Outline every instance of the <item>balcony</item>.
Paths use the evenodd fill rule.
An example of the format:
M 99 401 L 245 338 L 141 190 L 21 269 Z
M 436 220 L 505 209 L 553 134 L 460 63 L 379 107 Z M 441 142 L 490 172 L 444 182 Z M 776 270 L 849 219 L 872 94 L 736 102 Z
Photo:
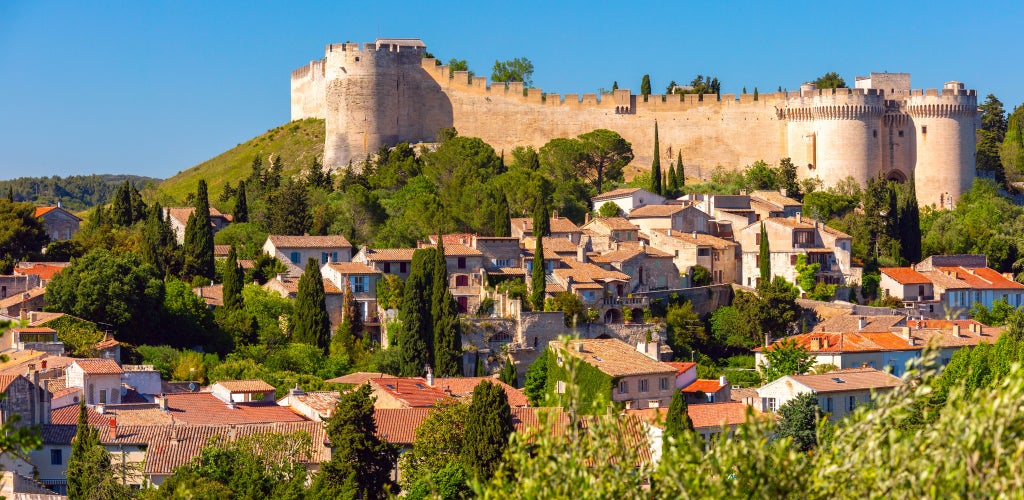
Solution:
M 604 306 L 613 307 L 620 307 L 639 308 L 648 307 L 650 303 L 649 297 L 643 296 L 645 297 L 605 297 L 603 303 Z

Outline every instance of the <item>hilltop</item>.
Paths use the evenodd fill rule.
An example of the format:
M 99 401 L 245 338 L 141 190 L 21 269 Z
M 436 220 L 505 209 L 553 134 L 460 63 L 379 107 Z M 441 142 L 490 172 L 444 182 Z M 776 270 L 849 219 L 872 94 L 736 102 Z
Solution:
M 119 185 L 128 180 L 140 189 L 160 183 L 161 179 L 136 175 L 118 174 L 94 174 L 90 175 L 75 175 L 64 177 L 57 176 L 43 177 L 20 177 L 15 179 L 0 181 L 0 191 L 5 196 L 12 191 L 15 201 L 32 203 L 36 205 L 56 205 L 59 200 L 65 209 L 74 212 L 81 212 L 101 203 L 107 203 Z
M 324 147 L 325 124 L 323 119 L 305 119 L 288 123 L 270 130 L 231 149 L 217 156 L 178 173 L 167 179 L 157 186 L 155 195 L 157 199 L 166 205 L 170 203 L 181 203 L 189 192 L 194 191 L 199 180 L 204 178 L 208 183 L 210 200 L 215 204 L 226 182 L 231 182 L 233 186 L 249 175 L 253 158 L 258 155 L 263 156 L 264 164 L 269 165 L 267 155 L 273 154 L 281 156 L 285 167 L 284 174 L 293 174 L 309 167 L 313 159 L 322 156 Z

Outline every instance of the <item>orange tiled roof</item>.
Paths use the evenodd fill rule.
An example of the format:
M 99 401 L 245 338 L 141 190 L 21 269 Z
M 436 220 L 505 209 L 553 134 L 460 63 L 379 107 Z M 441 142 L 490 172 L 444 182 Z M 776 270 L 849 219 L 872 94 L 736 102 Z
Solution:
M 217 384 L 232 393 L 272 393 L 276 390 L 274 387 L 262 380 L 256 379 L 251 380 L 233 380 L 216 382 Z
M 62 317 L 66 315 L 65 313 L 57 312 L 43 312 L 38 311 L 31 313 L 35 316 L 35 321 L 30 322 L 28 326 L 40 326 L 53 320 Z
M 444 247 L 445 257 L 457 257 L 480 256 L 484 255 L 479 250 L 462 244 L 452 244 L 450 245 L 446 242 Z M 434 248 L 437 246 L 433 244 L 424 244 L 419 248 Z
M 697 363 L 693 362 L 666 362 L 667 365 L 673 366 L 676 370 L 677 375 L 684 373 L 697 366 Z
M 0 374 L 0 392 L 5 392 L 12 382 L 21 375 L 9 374 Z
M 569 219 L 561 217 L 556 217 L 552 216 L 550 219 L 551 234 L 568 233 L 580 233 L 580 228 Z M 532 218 L 512 218 L 510 221 L 512 226 L 520 228 L 525 233 L 532 233 L 533 229 L 533 222 Z
M 433 411 L 433 407 L 423 407 L 419 408 L 376 408 L 373 413 L 378 437 L 393 444 L 402 444 L 411 445 L 415 438 L 415 431 L 429 415 Z
M 591 220 L 585 227 L 591 225 L 601 225 L 610 230 L 629 231 L 639 230 L 639 227 L 628 221 L 628 219 L 621 217 L 598 217 Z
M 931 282 L 927 277 L 910 267 L 898 267 L 896 268 L 880 268 L 881 273 L 890 277 L 898 283 L 906 285 L 917 284 L 930 284 Z
M 14 274 L 21 275 L 38 275 L 43 280 L 50 280 L 71 263 L 22 263 L 14 268 Z
M 758 198 L 780 206 L 780 207 L 791 206 L 795 206 L 799 207 L 803 205 L 798 201 L 783 195 L 779 191 L 755 190 L 749 195 L 753 198 Z
M 41 287 L 36 287 L 24 292 L 15 294 L 0 301 L 0 308 L 9 308 L 17 305 L 29 300 L 36 298 L 45 294 L 45 288 Z M 16 312 L 12 312 L 14 315 Z
M 416 249 L 412 248 L 384 248 L 382 249 L 368 249 L 366 256 L 367 260 L 372 261 L 411 261 L 414 253 Z
M 381 274 L 381 271 L 376 270 L 365 264 L 356 262 L 333 262 L 328 264 L 330 268 L 334 269 L 343 275 L 352 275 L 356 274 L 360 275 L 367 274 Z
M 276 248 L 337 248 L 352 247 L 350 243 L 345 237 L 340 235 L 310 236 L 271 235 L 267 237 Z
M 350 374 L 327 380 L 325 382 L 332 383 L 349 384 L 360 385 L 367 382 L 369 379 L 387 377 L 391 376 L 378 372 L 356 372 Z
M 685 210 L 687 206 L 675 204 L 664 204 L 660 205 L 647 205 L 632 209 L 628 215 L 628 219 L 652 217 L 670 217 Z
M 543 237 L 543 245 L 546 254 L 549 249 L 556 253 L 576 253 L 579 247 L 566 237 L 549 237 Z M 526 248 L 535 249 L 536 241 L 535 237 L 530 236 L 522 239 L 521 245 Z
M 58 207 L 52 206 L 45 206 L 43 207 L 35 207 L 35 211 L 34 216 L 37 218 L 51 211 L 56 209 Z
M 741 402 L 721 402 L 717 403 L 688 405 L 687 411 L 695 429 L 713 430 L 720 429 L 723 425 L 731 427 L 746 422 L 748 412 L 755 418 L 764 418 L 765 415 L 753 407 Z M 642 418 L 646 421 L 659 427 L 663 425 L 667 415 L 668 408 L 653 408 L 640 410 L 627 410 L 627 414 L 632 414 Z
M 193 292 L 201 297 L 208 305 L 217 306 L 224 306 L 223 297 L 223 284 L 216 284 L 214 285 L 197 287 L 193 288 Z
M 378 390 L 386 393 L 409 406 L 415 408 L 429 408 L 442 401 L 451 400 L 451 397 L 436 387 L 429 386 L 424 378 L 418 377 L 389 377 L 369 379 L 371 386 Z
M 467 397 L 471 395 L 473 391 L 482 381 L 487 380 L 496 385 L 500 386 L 508 398 L 510 405 L 514 407 L 519 406 L 528 406 L 529 402 L 523 392 L 493 377 L 455 377 L 453 378 L 439 378 L 435 379 L 435 387 L 439 387 L 442 391 L 447 392 L 457 397 Z
M 214 257 L 226 257 L 230 250 L 231 245 L 214 245 Z
M 885 388 L 892 388 L 902 385 L 902 380 L 888 373 L 871 368 L 856 368 L 852 369 L 837 370 L 824 374 L 790 375 L 791 378 L 819 393 L 838 392 L 857 390 Z
M 549 345 L 560 354 L 575 357 L 597 368 L 606 374 L 614 377 L 619 376 L 651 374 L 666 374 L 674 377 L 676 371 L 675 367 L 652 359 L 639 352 L 632 346 L 618 339 L 582 339 L 569 341 L 567 345 L 560 341 L 552 341 Z
M 996 271 L 990 268 L 938 267 L 937 269 L 950 274 L 955 273 L 956 278 L 967 283 L 968 286 L 973 289 L 1024 289 L 1024 284 L 1008 279 Z
M 818 324 L 814 329 L 815 332 L 889 332 L 893 328 L 902 325 L 905 321 L 905 317 L 894 315 L 864 316 L 849 314 L 845 314 L 830 318 Z M 861 319 L 865 320 L 866 324 L 862 329 L 859 324 Z
M 329 417 L 333 412 L 340 398 L 340 391 L 315 391 L 313 392 L 294 395 L 289 395 L 289 399 L 294 399 L 309 407 L 323 418 Z
M 199 425 L 215 422 L 221 424 L 242 424 L 280 422 L 294 422 L 307 420 L 295 413 L 289 408 L 280 406 L 273 402 L 255 402 L 233 403 L 232 407 L 212 394 L 208 393 L 178 393 L 165 395 L 169 412 L 176 422 Z
M 662 235 L 677 239 L 683 242 L 699 246 L 710 246 L 717 249 L 726 249 L 738 246 L 738 243 L 708 234 L 690 232 L 672 231 L 669 235 L 669 231 L 664 229 L 655 229 L 652 231 Z
M 717 392 L 725 386 L 721 384 L 719 380 L 703 379 L 698 379 L 684 388 L 680 389 L 683 393 L 696 393 L 701 392 L 707 394 L 713 394 Z
M 193 207 L 174 207 L 166 209 L 169 217 L 176 220 L 182 225 L 186 225 L 189 218 L 196 209 Z M 223 218 L 230 221 L 231 217 L 228 215 L 222 213 L 212 206 L 209 208 L 210 218 Z
M 47 327 L 18 327 L 11 330 L 16 331 L 22 333 L 49 333 L 53 334 L 57 333 L 54 329 Z
M 76 359 L 73 364 L 79 366 L 85 373 L 94 375 L 99 374 L 122 374 L 123 371 L 114 360 L 105 358 L 93 358 L 89 359 Z
M 629 196 L 641 190 L 641 188 L 620 188 L 618 189 L 612 190 L 593 197 L 592 200 L 602 200 L 615 198 Z

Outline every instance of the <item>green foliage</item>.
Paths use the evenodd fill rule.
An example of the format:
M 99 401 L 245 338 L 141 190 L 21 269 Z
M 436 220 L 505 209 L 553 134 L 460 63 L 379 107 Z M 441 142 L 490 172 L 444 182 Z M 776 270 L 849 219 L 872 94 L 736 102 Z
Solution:
M 461 453 L 461 463 L 468 473 L 478 480 L 488 480 L 501 464 L 502 455 L 508 443 L 509 437 L 514 431 L 511 412 L 507 396 L 500 386 L 485 380 L 477 385 L 473 392 L 472 399 L 464 420 L 464 441 Z
M 417 249 L 413 255 L 409 277 L 406 280 L 400 316 L 402 321 L 397 340 L 401 361 L 400 375 L 405 376 L 419 376 L 423 374 L 427 364 L 433 365 L 434 347 L 433 321 L 431 313 L 434 267 L 437 261 L 436 249 Z
M 443 377 L 455 377 L 463 375 L 462 364 L 462 334 L 457 303 L 449 287 L 449 282 L 443 242 L 443 235 L 439 235 L 438 245 L 434 252 L 435 259 L 431 304 L 431 318 L 433 322 L 434 368 L 436 374 Z
M 547 371 L 545 383 L 545 392 L 548 396 L 547 403 L 568 408 L 570 404 L 578 405 L 574 408 L 582 414 L 599 414 L 604 412 L 606 406 L 610 400 L 615 380 L 595 367 L 583 362 L 566 352 L 561 352 L 550 350 L 546 355 L 546 361 Z M 571 386 L 577 393 L 574 398 L 567 394 L 558 394 L 559 382 L 564 382 L 566 386 Z
M 536 240 L 531 272 L 530 303 L 535 311 L 542 311 L 544 308 L 546 286 L 543 241 L 543 237 L 537 237 Z
M 224 307 L 231 309 L 238 309 L 242 307 L 242 298 L 241 294 L 244 283 L 244 275 L 242 270 L 237 261 L 237 254 L 235 245 L 231 244 L 224 267 L 222 282 L 223 284 L 222 291 Z
M 49 238 L 41 221 L 34 216 L 35 209 L 33 205 L 29 203 L 12 202 L 3 197 L 0 201 L 0 260 L 14 261 L 23 259 L 42 250 L 49 242 Z
M 518 376 L 515 362 L 509 355 L 506 359 L 499 376 L 499 380 L 515 388 L 518 388 Z
M 310 258 L 299 280 L 295 306 L 295 313 L 292 318 L 294 326 L 292 336 L 295 341 L 318 347 L 325 353 L 329 351 L 330 337 L 330 321 L 326 306 L 326 298 L 323 281 L 318 262 L 315 258 Z
M 804 393 L 797 396 L 778 409 L 779 420 L 778 433 L 778 438 L 789 438 L 794 449 L 801 452 L 807 452 L 817 447 L 817 429 L 819 417 L 819 409 L 817 396 L 813 393 Z
M 707 336 L 704 325 L 695 311 L 691 302 L 687 301 L 680 305 L 673 304 L 668 306 L 667 310 L 666 321 L 668 332 L 668 342 L 677 356 L 707 342 Z
M 173 278 L 166 282 L 162 306 L 164 317 L 161 330 L 162 337 L 149 336 L 149 341 L 156 343 L 166 342 L 172 345 L 184 347 L 203 346 L 209 351 L 226 352 L 230 349 L 229 341 L 221 338 L 213 322 L 213 315 L 204 300 L 194 293 L 190 285 Z
M 713 280 L 711 272 L 703 266 L 699 265 L 695 265 L 692 269 L 692 286 L 696 287 L 707 286 L 711 285 Z
M 1002 186 L 1006 187 L 1006 178 L 1000 155 L 1000 149 L 1005 137 L 1008 125 L 1006 114 L 1001 101 L 990 93 L 979 107 L 981 111 L 981 126 L 977 131 L 976 154 L 976 166 L 978 170 L 993 172 L 997 182 Z
M 82 320 L 70 315 L 65 315 L 40 325 L 57 330 L 58 340 L 64 344 L 66 350 L 75 357 L 94 357 L 98 355 L 95 344 L 104 339 L 104 334 L 93 322 Z
M 307 186 L 301 181 L 288 179 L 277 188 L 268 193 L 265 210 L 260 214 L 260 218 L 270 234 L 287 235 L 302 235 L 308 233 L 312 222 L 308 197 Z
M 291 325 L 289 318 L 293 317 L 294 303 L 274 292 L 266 290 L 259 286 L 250 284 L 243 288 L 242 295 L 246 311 L 256 320 L 258 331 L 257 335 L 260 343 L 270 346 L 282 344 L 290 337 Z
M 668 411 L 666 417 L 664 426 L 663 439 L 670 443 L 684 442 L 688 436 L 683 433 L 692 433 L 694 429 L 692 421 L 689 416 L 685 393 L 676 389 L 673 393 Z
M 770 245 L 764 223 L 761 221 L 759 239 L 759 262 L 760 278 L 758 284 L 770 282 L 772 278 L 770 252 Z
M 847 88 L 847 85 L 844 79 L 835 72 L 828 72 L 818 78 L 813 82 L 818 89 L 824 89 Z
M 523 391 L 532 406 L 539 406 L 543 405 L 547 381 L 548 369 L 548 364 L 550 355 L 548 349 L 545 347 L 538 357 L 528 368 L 526 372 Z
M 491 78 L 492 82 L 522 82 L 525 88 L 532 87 L 532 75 L 534 71 L 534 67 L 532 63 L 529 59 L 523 57 L 504 61 L 495 61 L 492 72 Z
M 564 312 L 564 323 L 566 327 L 572 327 L 577 324 L 583 323 L 587 321 L 586 312 L 581 299 L 575 293 L 567 292 L 558 292 L 553 297 L 546 300 L 544 308 L 545 311 L 560 311 Z
M 1018 309 L 1010 306 L 1006 297 L 1000 297 L 994 301 L 991 309 L 980 303 L 976 302 L 972 307 L 969 313 L 970 317 L 979 322 L 985 325 L 992 326 L 1002 326 L 1006 324 L 1011 315 Z
M 651 82 L 649 74 L 644 74 L 640 86 L 640 92 L 646 102 L 647 96 L 651 94 Z
M 1007 123 L 1006 130 L 1000 150 L 1000 158 L 1008 181 L 1013 182 L 1021 179 L 1024 174 L 1024 107 L 1018 106 L 1010 114 Z
M 460 458 L 463 448 L 465 428 L 469 405 L 464 403 L 455 403 L 436 407 L 416 430 L 414 443 L 410 451 L 401 455 L 399 466 L 402 477 L 402 485 L 408 496 L 415 498 L 427 498 L 430 493 L 435 493 L 442 498 L 463 498 L 459 495 L 467 492 L 466 475 L 460 462 Z M 457 471 L 449 468 L 456 467 Z
M 214 252 L 213 233 L 210 220 L 208 195 L 206 180 L 199 180 L 194 208 L 188 219 L 185 230 L 183 248 L 183 277 L 189 280 L 196 276 L 201 276 L 211 280 L 214 276 Z
M 0 181 L 0 192 L 10 195 L 10 201 L 26 202 L 36 206 L 55 206 L 60 202 L 63 208 L 72 212 L 78 212 L 97 205 L 110 202 L 116 190 L 126 181 L 130 181 L 132 185 L 140 186 L 159 182 L 159 179 L 134 175 L 94 175 L 76 175 L 65 177 L 54 176 L 46 177 L 22 177 L 10 180 Z
M 404 291 L 404 284 L 398 276 L 393 274 L 384 274 L 382 278 L 377 282 L 377 300 L 379 305 L 385 309 L 395 309 L 399 308 L 402 302 Z
M 814 363 L 814 358 L 805 347 L 801 346 L 794 339 L 784 339 L 764 350 L 765 362 L 761 367 L 765 384 L 787 375 L 795 375 L 807 373 Z
M 314 478 L 310 492 L 318 498 L 345 498 L 382 499 L 387 497 L 393 483 L 390 476 L 398 453 L 392 446 L 376 437 L 376 427 L 373 417 L 374 401 L 369 384 L 365 384 L 356 389 L 342 394 L 332 415 L 326 421 L 327 432 L 332 448 L 332 455 L 330 461 L 323 463 L 319 472 Z
M 620 207 L 613 202 L 608 201 L 601 205 L 598 210 L 598 215 L 605 218 L 612 217 L 617 217 L 621 215 L 621 211 Z
M 237 189 L 236 200 L 232 213 L 232 224 L 249 222 L 247 195 L 245 180 L 241 180 Z
M 651 168 L 651 178 L 650 191 L 656 194 L 660 195 L 664 194 L 664 189 L 662 185 L 662 175 L 660 157 L 660 151 L 657 120 L 655 121 L 654 136 L 654 157 Z
M 111 462 L 110 455 L 100 443 L 98 430 L 88 424 L 87 410 L 83 401 L 79 406 L 79 417 L 75 436 L 72 441 L 72 447 L 67 467 L 67 481 L 68 499 L 111 499 L 130 498 L 129 489 L 121 484 L 121 478 L 116 477 Z
M 951 254 L 985 254 L 990 267 L 1001 272 L 1023 269 L 1018 264 L 1020 248 L 1024 248 L 1024 208 L 1015 205 L 1009 200 L 999 195 L 998 186 L 990 180 L 978 178 L 970 190 L 962 195 L 953 209 L 948 211 L 925 212 L 921 223 L 923 232 L 922 255 Z

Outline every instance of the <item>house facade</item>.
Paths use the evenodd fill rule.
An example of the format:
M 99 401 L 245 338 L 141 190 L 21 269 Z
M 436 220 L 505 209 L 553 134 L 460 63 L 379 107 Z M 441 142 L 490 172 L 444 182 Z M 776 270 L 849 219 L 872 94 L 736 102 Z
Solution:
M 81 219 L 65 209 L 59 204 L 55 206 L 35 207 L 35 217 L 41 220 L 51 241 L 59 241 L 70 240 L 79 231 L 80 227 Z
M 86 405 L 103 405 L 120 403 L 121 391 L 121 378 L 124 371 L 112 359 L 98 358 L 96 359 L 77 359 L 65 369 L 66 383 L 67 387 L 83 389 Z
M 768 237 L 770 252 L 771 275 L 782 277 L 791 282 L 796 282 L 797 273 L 796 268 L 799 255 L 806 255 L 807 264 L 820 264 L 816 278 L 818 282 L 843 285 L 859 279 L 860 273 L 851 266 L 852 237 L 816 221 L 803 219 L 801 215 L 790 218 L 768 218 L 740 229 L 737 237 L 742 249 L 742 284 L 751 287 L 757 286 L 760 274 L 760 227 L 763 222 Z
M 819 408 L 834 424 L 855 411 L 858 406 L 871 403 L 878 394 L 888 392 L 902 385 L 902 381 L 893 375 L 871 368 L 858 368 L 835 371 L 823 374 L 795 375 L 784 376 L 758 389 L 757 393 L 761 401 L 761 410 L 774 413 L 781 407 L 801 394 L 809 393 L 817 396 Z
M 352 255 L 352 246 L 344 236 L 337 235 L 323 236 L 300 236 L 270 235 L 263 246 L 264 253 L 278 259 L 288 267 L 290 274 L 297 275 L 304 271 L 309 259 L 314 259 L 321 266 L 330 262 L 350 262 Z
M 638 409 L 667 407 L 675 390 L 676 368 L 659 360 L 660 345 L 656 342 L 640 343 L 635 348 L 617 339 L 578 339 L 566 342 L 558 341 L 548 342 L 552 355 L 556 356 L 556 362 L 560 367 L 565 364 L 567 357 L 572 357 L 593 367 L 610 377 L 613 383 L 611 388 L 610 401 L 624 405 L 628 409 Z M 557 384 L 560 389 L 564 384 Z
M 611 202 L 618 206 L 620 210 L 624 215 L 628 215 L 636 208 L 651 205 L 660 205 L 666 203 L 666 198 L 641 188 L 620 188 L 599 195 L 592 198 L 592 202 L 594 210 L 598 210 L 604 203 Z

